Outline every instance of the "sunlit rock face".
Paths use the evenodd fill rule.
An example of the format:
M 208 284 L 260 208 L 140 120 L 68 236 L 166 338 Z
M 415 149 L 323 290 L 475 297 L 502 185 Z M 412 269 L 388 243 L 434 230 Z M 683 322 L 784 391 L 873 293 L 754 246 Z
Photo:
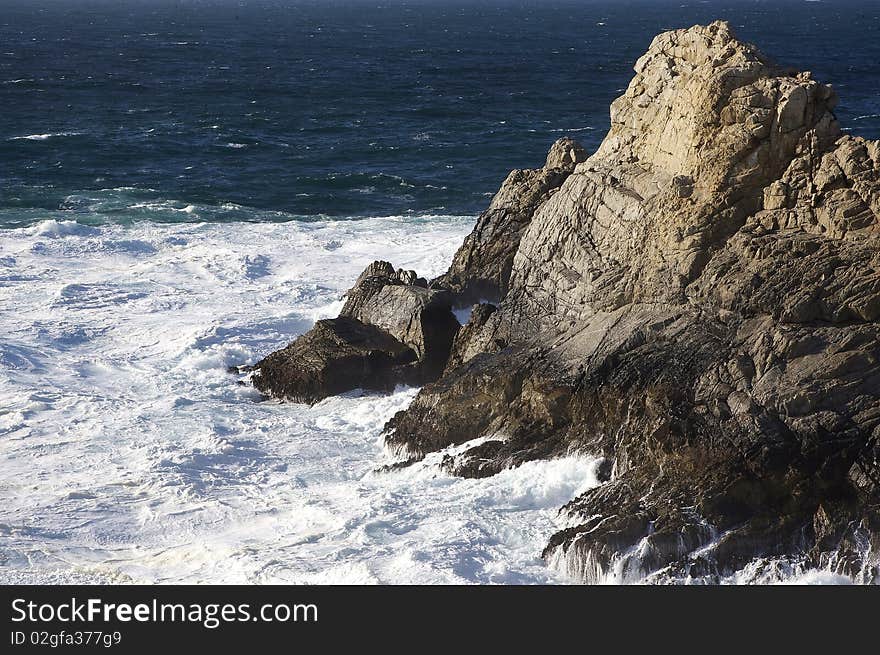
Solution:
M 607 458 L 607 481 L 566 505 L 571 527 L 551 537 L 544 558 L 582 580 L 715 580 L 747 570 L 760 578 L 755 562 L 829 570 L 868 582 L 877 579 L 880 535 L 880 144 L 842 134 L 834 115 L 836 93 L 806 73 L 781 68 L 735 37 L 725 22 L 660 34 L 638 61 L 628 90 L 611 105 L 611 130 L 591 157 L 572 141 L 555 143 L 544 168 L 512 172 L 458 253 L 448 273 L 428 284 L 456 307 L 484 301 L 451 340 L 445 367 L 386 428 L 388 446 L 412 459 L 483 436 L 483 442 L 447 465 L 460 475 L 484 477 L 529 460 L 583 452 Z

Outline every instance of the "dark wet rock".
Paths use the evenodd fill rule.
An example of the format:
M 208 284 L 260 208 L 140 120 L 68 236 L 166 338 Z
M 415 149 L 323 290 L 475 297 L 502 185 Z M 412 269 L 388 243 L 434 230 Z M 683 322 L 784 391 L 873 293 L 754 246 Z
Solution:
M 428 288 L 427 282 L 412 271 L 395 270 L 389 262 L 377 261 L 370 265 L 361 275 L 349 294 L 340 316 L 352 317 L 386 331 L 414 351 L 421 365 L 422 379 L 427 380 L 437 378 L 446 364 L 453 341 L 460 326 L 452 311 L 452 295 L 446 290 Z
M 313 329 L 283 349 L 273 352 L 257 364 L 252 380 L 256 388 L 274 397 L 305 403 L 314 403 L 324 398 L 358 388 L 382 391 L 390 391 L 398 384 L 416 377 L 414 368 L 417 358 L 413 350 L 383 330 L 349 317 L 319 320 Z
M 412 271 L 396 270 L 388 262 L 378 261 L 367 267 L 348 294 L 346 302 L 338 318 L 318 321 L 314 328 L 286 347 L 271 354 L 253 366 L 253 383 L 260 390 L 274 397 L 300 402 L 313 403 L 326 397 L 359 388 L 370 390 L 390 391 L 398 384 L 422 384 L 437 378 L 446 364 L 459 324 L 451 310 L 451 297 L 447 291 L 432 289 Z

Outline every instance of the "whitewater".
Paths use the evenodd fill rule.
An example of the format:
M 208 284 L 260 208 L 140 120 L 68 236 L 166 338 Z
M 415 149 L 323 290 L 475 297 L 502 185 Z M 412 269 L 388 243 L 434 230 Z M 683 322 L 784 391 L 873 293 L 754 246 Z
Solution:
M 596 483 L 594 458 L 577 456 L 528 464 L 485 480 L 455 479 L 440 469 L 443 452 L 395 473 L 378 471 L 392 460 L 379 438 L 385 421 L 408 404 L 418 389 L 400 387 L 390 396 L 357 392 L 309 406 L 266 400 L 226 368 L 254 361 L 309 329 L 316 319 L 337 315 L 344 294 L 362 268 L 379 257 L 431 277 L 444 271 L 475 218 L 466 215 L 274 222 L 84 224 L 69 220 L 70 212 L 54 211 L 44 220 L 0 234 L 0 583 L 542 583 L 566 581 L 539 558 L 548 537 L 565 523 L 557 508 Z

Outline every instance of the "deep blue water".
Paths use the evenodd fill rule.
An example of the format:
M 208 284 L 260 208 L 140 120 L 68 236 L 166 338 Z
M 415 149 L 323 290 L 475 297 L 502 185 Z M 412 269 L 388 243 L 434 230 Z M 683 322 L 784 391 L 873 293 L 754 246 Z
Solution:
M 45 217 L 46 210 L 66 210 L 77 220 L 286 220 L 294 217 L 477 213 L 511 167 L 539 166 L 551 142 L 566 133 L 595 148 L 608 128 L 608 105 L 627 85 L 633 64 L 657 32 L 723 17 L 777 61 L 813 71 L 816 78 L 836 85 L 841 99 L 838 115 L 845 128 L 869 138 L 880 138 L 880 0 L 622 1 L 503 1 L 488 2 L 371 0 L 342 2 L 281 0 L 0 0 L 0 226 L 22 225 Z

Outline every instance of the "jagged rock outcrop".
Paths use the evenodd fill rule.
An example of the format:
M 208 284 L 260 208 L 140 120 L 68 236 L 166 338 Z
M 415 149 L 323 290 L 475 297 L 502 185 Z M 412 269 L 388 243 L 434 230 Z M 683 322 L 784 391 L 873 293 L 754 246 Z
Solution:
M 422 388 L 410 407 L 389 421 L 385 438 L 391 449 L 410 459 L 482 436 L 481 444 L 445 463 L 459 475 L 486 476 L 528 460 L 581 452 L 604 457 L 611 463 L 610 479 L 565 506 L 570 527 L 551 537 L 544 558 L 583 580 L 709 581 L 764 566 L 823 567 L 867 582 L 880 581 L 880 144 L 843 134 L 834 115 L 835 91 L 803 73 L 775 66 L 754 47 L 738 41 L 724 22 L 660 34 L 634 66 L 636 74 L 623 96 L 612 103 L 610 132 L 591 157 L 563 143 L 555 146 L 544 169 L 513 172 L 456 255 L 450 271 L 429 286 L 448 290 L 456 307 L 486 299 L 456 336 L 442 376 Z
M 833 114 L 835 93 L 808 75 L 774 67 L 754 47 L 738 42 L 724 22 L 661 34 L 637 63 L 635 79 L 611 109 L 611 130 L 598 150 L 572 172 L 523 228 L 506 289 L 496 310 L 477 327 L 465 326 L 456 345 L 457 357 L 440 380 L 423 388 L 411 407 L 389 423 L 388 444 L 413 457 L 476 437 L 492 437 L 455 462 L 462 475 L 487 475 L 529 459 L 580 451 L 603 455 L 615 463 L 611 481 L 574 500 L 565 508 L 574 525 L 553 537 L 544 556 L 582 579 L 675 579 L 729 575 L 759 557 L 786 557 L 870 579 L 878 574 L 877 442 L 880 437 L 880 247 L 877 240 L 880 167 L 877 144 L 842 134 Z
M 430 380 L 439 376 L 446 364 L 453 340 L 460 326 L 451 310 L 453 297 L 449 292 L 441 289 L 431 289 L 423 278 L 418 278 L 413 271 L 395 271 L 390 262 L 378 261 L 370 265 L 360 276 L 353 289 L 349 291 L 341 316 L 351 317 L 384 330 L 413 350 L 419 363 L 419 377 L 423 380 Z
M 487 346 L 476 338 L 482 334 L 481 330 L 498 307 L 489 303 L 480 303 L 473 306 L 469 317 L 466 323 L 456 335 L 446 366 L 451 369 L 463 363 L 475 355 L 486 350 Z
M 346 302 L 338 318 L 318 321 L 313 329 L 286 347 L 269 355 L 254 366 L 253 383 L 260 390 L 273 396 L 300 402 L 314 403 L 328 396 L 359 388 L 384 391 L 392 390 L 398 384 L 422 384 L 437 378 L 445 366 L 456 334 L 461 327 L 451 310 L 452 297 L 447 291 L 428 288 L 427 282 L 412 271 L 396 270 L 389 262 L 377 261 L 367 267 L 348 294 Z
M 484 300 L 496 301 L 506 294 L 514 258 L 523 232 L 530 222 L 535 212 L 561 185 L 573 171 L 577 163 L 584 161 L 588 155 L 582 146 L 570 138 L 561 138 L 554 143 L 542 168 L 512 171 L 505 180 L 486 211 L 481 214 L 474 229 L 456 253 L 448 272 L 433 283 L 454 291 L 457 305 L 463 306 Z
M 342 316 L 335 319 L 319 320 L 311 330 L 284 348 L 270 354 L 254 366 L 253 383 L 261 391 L 274 397 L 312 404 L 326 397 L 359 388 L 381 391 L 391 391 L 396 384 L 410 379 L 412 369 L 417 360 L 415 353 L 407 346 L 383 330 L 349 317 Z

